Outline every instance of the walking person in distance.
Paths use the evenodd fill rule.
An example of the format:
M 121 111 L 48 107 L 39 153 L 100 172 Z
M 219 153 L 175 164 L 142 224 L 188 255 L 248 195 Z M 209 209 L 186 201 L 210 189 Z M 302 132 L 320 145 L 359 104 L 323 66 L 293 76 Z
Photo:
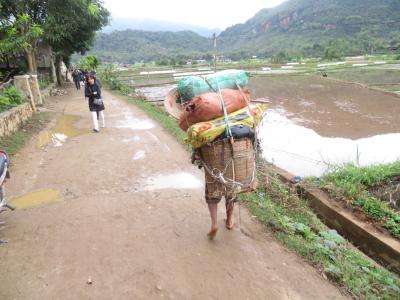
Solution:
M 99 119 L 100 121 L 100 126 L 105 127 L 104 109 L 105 109 L 104 102 L 103 104 L 101 93 L 101 88 L 96 81 L 96 76 L 93 74 L 89 74 L 87 77 L 87 82 L 85 86 L 85 96 L 88 100 L 89 107 L 92 117 L 93 125 L 93 129 L 95 132 L 99 132 Z

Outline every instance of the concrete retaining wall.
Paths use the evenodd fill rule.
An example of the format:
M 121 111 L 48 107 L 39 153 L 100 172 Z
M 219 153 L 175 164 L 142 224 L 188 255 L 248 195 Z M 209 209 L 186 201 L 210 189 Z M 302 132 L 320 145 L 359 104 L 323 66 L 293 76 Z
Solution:
M 400 241 L 387 233 L 378 231 L 372 224 L 363 221 L 359 219 L 346 209 L 334 200 L 330 198 L 328 194 L 314 186 L 306 184 L 297 184 L 294 175 L 273 165 L 272 169 L 279 177 L 284 182 L 296 186 L 297 193 L 301 197 L 308 200 L 310 206 L 315 212 L 330 228 L 334 228 L 341 234 L 356 245 L 362 251 L 389 269 L 400 275 Z
M 0 137 L 3 137 L 9 135 L 18 129 L 22 123 L 29 119 L 33 114 L 33 109 L 30 103 L 26 102 L 7 111 L 0 114 Z

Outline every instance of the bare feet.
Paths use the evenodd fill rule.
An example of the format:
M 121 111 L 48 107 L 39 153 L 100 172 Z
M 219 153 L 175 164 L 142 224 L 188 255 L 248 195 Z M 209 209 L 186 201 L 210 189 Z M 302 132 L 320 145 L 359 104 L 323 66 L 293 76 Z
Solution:
M 234 227 L 233 213 L 234 207 L 234 202 L 229 202 L 226 206 L 226 212 L 227 216 L 226 223 L 226 227 L 228 230 L 232 230 Z
M 234 227 L 234 222 L 232 218 L 229 220 L 227 218 L 226 223 L 226 227 L 228 230 L 232 230 Z
M 213 240 L 216 236 L 218 230 L 217 226 L 216 228 L 212 228 L 211 230 L 207 235 L 209 239 L 209 240 Z

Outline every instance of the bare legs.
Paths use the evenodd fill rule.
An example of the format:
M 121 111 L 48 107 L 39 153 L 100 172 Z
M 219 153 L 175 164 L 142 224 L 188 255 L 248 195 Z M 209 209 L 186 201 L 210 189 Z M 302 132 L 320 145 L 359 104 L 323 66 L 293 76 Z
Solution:
M 210 240 L 214 239 L 216 235 L 218 230 L 217 217 L 218 207 L 218 203 L 209 203 L 208 206 L 210 214 L 211 220 L 211 229 L 209 233 L 207 235 Z M 234 227 L 234 223 L 233 216 L 235 202 L 231 199 L 228 199 L 226 203 L 226 228 L 231 231 Z
M 232 230 L 234 226 L 233 213 L 234 209 L 234 205 L 235 205 L 234 201 L 231 200 L 226 202 L 226 213 L 227 217 L 226 222 L 226 227 L 228 230 Z
M 208 237 L 211 241 L 212 240 L 214 239 L 216 235 L 218 230 L 217 219 L 218 203 L 209 203 L 208 206 L 210 214 L 211 220 L 211 229 L 209 233 L 208 232 Z

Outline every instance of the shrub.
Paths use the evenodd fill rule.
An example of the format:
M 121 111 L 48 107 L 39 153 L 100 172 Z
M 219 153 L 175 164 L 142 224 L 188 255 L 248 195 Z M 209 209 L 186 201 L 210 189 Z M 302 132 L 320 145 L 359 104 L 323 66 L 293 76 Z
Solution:
M 24 98 L 23 96 L 15 86 L 11 86 L 7 88 L 0 94 L 0 111 L 4 111 L 9 109 L 17 105 L 21 104 Z

